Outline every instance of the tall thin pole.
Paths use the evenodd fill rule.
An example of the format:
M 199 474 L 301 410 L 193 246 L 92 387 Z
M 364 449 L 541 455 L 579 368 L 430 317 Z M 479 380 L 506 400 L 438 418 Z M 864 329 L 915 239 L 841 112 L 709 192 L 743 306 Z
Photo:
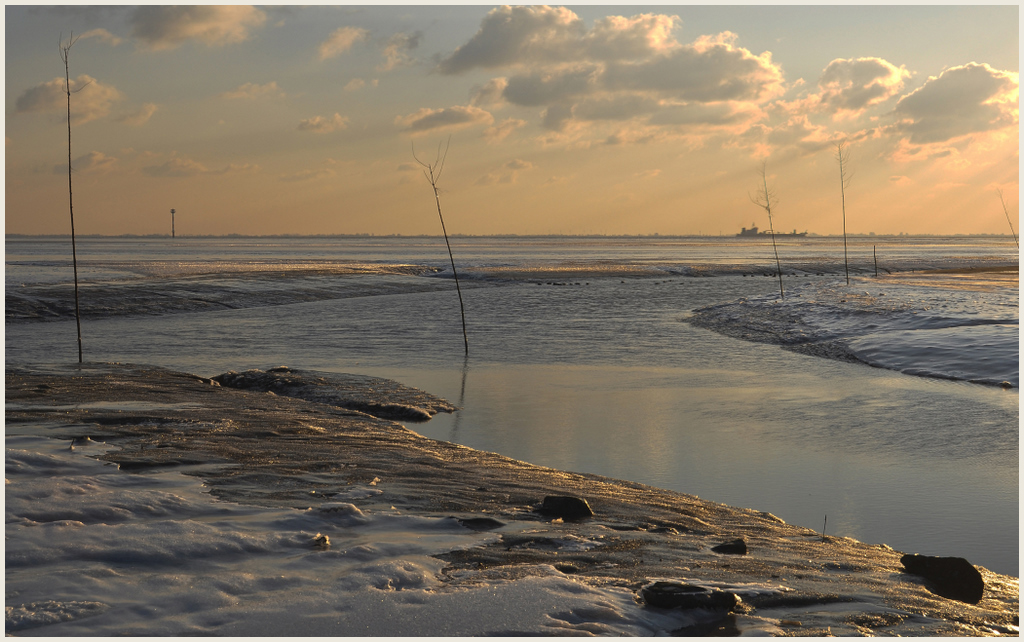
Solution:
M 175 209 L 172 208 L 170 211 L 172 218 L 172 239 L 175 238 L 175 228 L 174 221 Z
M 75 309 L 78 349 L 78 362 L 83 364 L 83 358 L 79 298 L 79 289 L 77 269 L 77 259 L 73 209 L 72 172 L 72 158 L 70 108 L 70 99 L 71 95 L 69 73 L 69 52 L 75 41 L 72 32 L 66 45 L 62 40 L 60 46 L 60 55 L 65 67 L 66 78 L 65 89 L 67 100 L 68 160 L 69 208 L 70 217 L 73 258 Z

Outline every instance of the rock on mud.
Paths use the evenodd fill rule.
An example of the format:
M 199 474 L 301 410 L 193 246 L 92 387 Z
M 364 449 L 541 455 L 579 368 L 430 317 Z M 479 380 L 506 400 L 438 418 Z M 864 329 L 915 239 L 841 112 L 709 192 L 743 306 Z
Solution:
M 934 593 L 941 596 L 975 605 L 981 601 L 984 591 L 984 581 L 979 571 L 964 558 L 956 557 L 937 557 L 912 554 L 906 554 L 900 559 L 907 572 L 925 578 L 927 587 Z
M 587 518 L 593 516 L 594 514 L 587 501 L 581 498 L 573 496 L 546 496 L 537 511 L 543 515 L 570 520 L 575 520 Z

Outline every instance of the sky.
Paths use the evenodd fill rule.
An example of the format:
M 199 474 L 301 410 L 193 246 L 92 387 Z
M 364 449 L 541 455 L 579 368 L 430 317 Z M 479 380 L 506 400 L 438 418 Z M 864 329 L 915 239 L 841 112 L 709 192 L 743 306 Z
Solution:
M 766 183 L 772 198 L 772 224 L 776 230 L 842 234 L 844 200 L 849 233 L 1005 234 L 1010 230 L 998 193 L 1001 189 L 1014 230 L 1019 230 L 1019 6 L 599 5 L 531 6 L 404 5 L 334 6 L 7 6 L 5 10 L 5 229 L 8 234 L 69 234 L 67 99 L 59 44 L 70 37 L 72 181 L 76 234 L 169 234 L 174 207 L 176 234 L 440 234 L 433 192 L 419 163 L 445 163 L 437 184 L 448 234 L 734 234 L 745 226 L 769 227 L 768 215 L 754 201 Z M 841 180 L 836 144 L 845 145 L 847 181 Z

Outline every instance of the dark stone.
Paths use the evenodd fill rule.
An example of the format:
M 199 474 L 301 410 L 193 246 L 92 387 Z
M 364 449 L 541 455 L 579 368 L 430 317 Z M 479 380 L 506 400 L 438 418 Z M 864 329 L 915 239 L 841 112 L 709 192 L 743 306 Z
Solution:
M 711 550 L 717 553 L 725 554 L 746 555 L 747 553 L 747 547 L 745 542 L 741 537 L 718 545 L 711 548 Z
M 594 514 L 586 500 L 578 497 L 570 496 L 546 496 L 537 511 L 542 514 L 556 518 L 562 518 L 568 520 L 573 520 L 587 518 L 593 516 Z
M 576 574 L 580 572 L 579 568 L 572 564 L 564 563 L 558 563 L 554 565 L 556 569 L 565 574 Z
M 729 611 L 741 602 L 740 598 L 732 593 L 683 583 L 659 581 L 644 587 L 640 591 L 640 595 L 646 604 L 659 608 L 672 609 L 688 609 L 699 608 Z
M 475 531 L 484 531 L 491 530 L 502 527 L 506 524 L 490 517 L 480 517 L 478 518 L 457 518 L 461 525 Z
M 975 605 L 981 601 L 984 591 L 984 581 L 979 571 L 964 558 L 954 557 L 937 557 L 912 554 L 906 554 L 901 558 L 901 562 L 908 573 L 923 577 L 929 590 L 937 595 Z

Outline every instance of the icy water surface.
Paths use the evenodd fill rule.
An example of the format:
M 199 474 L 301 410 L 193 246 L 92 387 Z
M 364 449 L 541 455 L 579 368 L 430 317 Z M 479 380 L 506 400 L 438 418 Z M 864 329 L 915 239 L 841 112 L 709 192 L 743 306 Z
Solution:
M 860 239 L 852 242 L 853 284 L 844 285 L 841 239 L 795 239 L 780 246 L 788 298 L 780 303 L 769 245 L 739 239 L 522 239 L 452 239 L 466 302 L 470 355 L 464 359 L 458 308 L 443 239 L 354 238 L 330 239 L 83 239 L 79 246 L 86 359 L 157 364 L 208 376 L 227 371 L 280 365 L 387 377 L 446 398 L 464 410 L 410 426 L 424 434 L 540 464 L 638 481 L 776 514 L 790 522 L 819 529 L 828 514 L 828 531 L 913 552 L 962 556 L 999 572 L 1018 574 L 1018 301 L 1015 272 L 979 277 L 921 275 L 921 270 L 1017 266 L 1016 248 L 1004 239 Z M 29 363 L 75 359 L 76 349 L 64 240 L 8 238 L 6 360 Z M 881 275 L 875 280 L 871 249 L 876 244 Z

